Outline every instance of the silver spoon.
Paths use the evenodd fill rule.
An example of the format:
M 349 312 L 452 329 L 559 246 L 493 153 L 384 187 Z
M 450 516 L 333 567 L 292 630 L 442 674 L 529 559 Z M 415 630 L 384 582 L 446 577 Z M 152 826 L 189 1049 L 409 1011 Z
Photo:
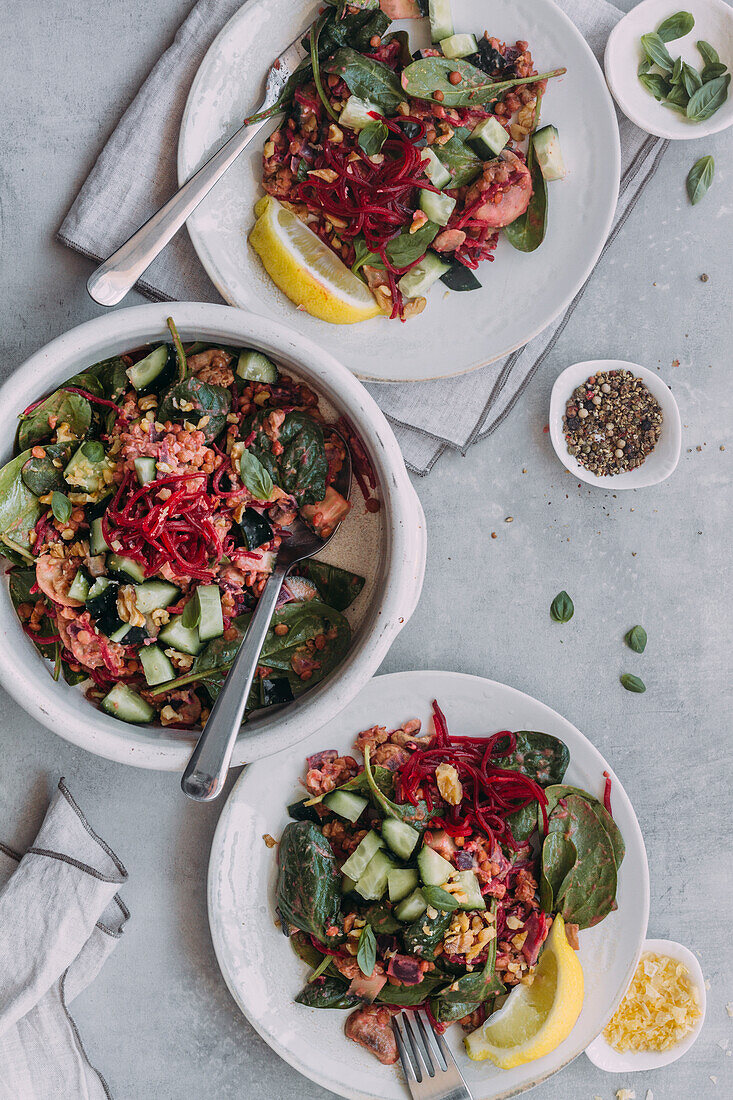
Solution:
M 278 551 L 274 568 L 266 583 L 234 662 L 227 675 L 182 777 L 181 786 L 185 794 L 197 801 L 210 801 L 217 797 L 224 785 L 260 655 L 282 585 L 290 569 L 297 563 L 316 554 L 326 546 L 339 528 L 339 522 L 327 538 L 321 538 L 298 516 L 290 527 L 291 536 L 283 541 Z M 351 486 L 351 461 L 348 448 L 343 440 L 346 454 L 343 465 L 334 482 L 334 487 L 348 500 Z M 339 435 L 329 427 L 328 434 Z

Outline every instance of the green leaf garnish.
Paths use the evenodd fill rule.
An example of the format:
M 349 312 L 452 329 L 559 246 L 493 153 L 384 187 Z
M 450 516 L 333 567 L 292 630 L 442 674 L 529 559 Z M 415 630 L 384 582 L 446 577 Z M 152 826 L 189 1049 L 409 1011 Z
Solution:
M 51 501 L 51 509 L 55 519 L 61 523 L 68 523 L 72 513 L 72 504 L 66 495 L 58 491 L 53 491 Z
M 550 615 L 553 621 L 561 623 L 568 623 L 574 614 L 574 605 L 572 600 L 566 591 L 562 590 L 554 599 L 551 604 L 550 611 Z
M 363 974 L 367 977 L 371 977 L 376 963 L 376 951 L 377 949 L 376 938 L 370 925 L 366 924 L 363 928 L 359 937 L 357 955 L 357 962 Z
M 627 644 L 634 652 L 643 653 L 647 643 L 647 634 L 645 630 L 642 626 L 638 625 L 630 629 L 626 635 L 625 640 Z
M 638 677 L 632 674 L 627 673 L 620 677 L 621 683 L 626 690 L 635 693 L 643 693 L 646 691 L 646 687 L 643 681 Z

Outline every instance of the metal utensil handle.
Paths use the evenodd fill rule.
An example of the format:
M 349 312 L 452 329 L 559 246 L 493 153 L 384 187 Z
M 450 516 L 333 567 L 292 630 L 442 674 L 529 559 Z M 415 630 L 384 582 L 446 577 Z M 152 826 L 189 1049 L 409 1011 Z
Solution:
M 120 302 L 233 162 L 265 124 L 265 120 L 242 127 L 138 230 L 116 251 L 92 273 L 87 283 L 88 294 L 101 305 L 111 306 Z
M 197 801 L 210 801 L 217 797 L 225 781 L 260 654 L 288 567 L 276 567 L 265 586 L 251 620 L 243 642 L 228 674 L 182 777 L 181 786 L 185 794 Z

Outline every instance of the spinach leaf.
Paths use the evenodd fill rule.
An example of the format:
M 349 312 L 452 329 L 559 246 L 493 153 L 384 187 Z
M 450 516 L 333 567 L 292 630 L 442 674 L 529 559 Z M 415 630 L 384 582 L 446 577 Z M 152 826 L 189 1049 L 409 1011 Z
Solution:
M 0 469 L 0 541 L 5 546 L 27 560 L 31 560 L 29 533 L 34 527 L 42 512 L 42 507 L 37 498 L 24 483 L 22 476 L 23 467 L 31 456 L 30 450 L 25 450 Z M 0 554 L 4 552 L 0 546 Z
M 159 422 L 183 423 L 188 420 L 203 431 L 206 443 L 211 443 L 226 426 L 226 419 L 231 407 L 231 394 L 228 389 L 202 381 L 195 376 L 190 376 L 178 382 L 164 395 L 155 414 Z
M 428 972 L 419 984 L 412 986 L 398 986 L 386 984 L 376 998 L 376 1003 L 408 1007 L 420 1004 L 435 994 L 439 987 L 445 984 L 445 977 L 437 972 Z
M 395 803 L 384 794 L 377 782 L 370 760 L 370 747 L 366 744 L 364 752 L 364 769 L 374 802 L 387 816 L 394 817 L 409 824 L 414 828 L 421 832 L 426 828 L 431 817 L 438 814 L 437 808 L 429 811 L 425 802 L 421 799 L 416 806 L 409 803 Z
M 452 920 L 452 914 L 448 912 L 437 912 L 435 916 L 430 918 L 427 911 L 404 929 L 403 936 L 403 943 L 407 953 L 431 961 L 435 958 L 435 952 Z
M 459 261 L 454 261 L 449 271 L 448 271 L 440 277 L 441 281 L 451 290 L 458 292 L 465 292 L 480 289 L 482 285 L 475 275 L 474 272 Z
M 324 957 L 313 945 L 309 937 L 303 932 L 299 930 L 289 937 L 290 944 L 297 956 L 308 965 L 311 969 L 315 970 L 321 963 Z
M 515 734 L 516 746 L 512 753 L 504 756 L 495 755 L 492 759 L 492 764 L 497 767 L 519 771 L 544 787 L 561 783 L 570 761 L 570 755 L 567 746 L 559 739 L 544 733 L 532 731 L 519 731 Z
M 260 705 L 264 707 L 277 706 L 294 701 L 294 696 L 290 682 L 287 677 L 271 678 L 265 677 L 260 680 Z
M 365 264 L 371 266 L 381 268 L 385 267 L 380 258 L 376 253 L 371 252 L 362 236 L 354 239 L 355 259 L 351 269 L 356 275 Z
M 64 485 L 63 469 L 69 461 L 73 448 L 72 444 L 54 444 L 44 446 L 45 454 L 43 458 L 30 457 L 24 464 L 21 471 L 23 481 L 27 488 L 37 497 L 44 496 L 55 489 L 59 489 Z M 56 467 L 54 460 L 61 464 Z
M 360 593 L 365 583 L 365 578 L 351 572 L 315 559 L 308 559 L 300 569 L 301 575 L 314 583 L 321 598 L 325 603 L 339 611 L 343 611 L 351 605 Z
M 387 798 L 394 793 L 394 774 L 386 768 L 379 766 L 371 766 L 372 777 L 380 790 Z M 341 785 L 335 790 L 349 792 L 356 792 L 371 795 L 371 789 L 366 771 L 364 770 Z M 311 797 L 307 801 L 309 806 L 314 806 L 322 802 L 326 794 Z
M 400 270 L 409 266 L 421 258 L 438 233 L 441 227 L 430 221 L 428 221 L 412 234 L 406 229 L 397 237 L 392 239 L 386 246 L 386 253 L 393 266 Z
M 714 157 L 708 155 L 701 158 L 693 165 L 687 177 L 686 186 L 689 198 L 692 205 L 696 204 L 702 199 L 713 182 L 714 170 Z M 642 627 L 634 627 L 627 637 L 630 647 L 637 652 L 643 652 L 646 644 L 647 636 Z M 637 644 L 641 644 L 641 648 L 637 648 Z
M 341 46 L 350 46 L 359 51 L 368 51 L 370 47 L 370 39 L 375 35 L 382 37 L 391 23 L 391 19 L 376 7 L 364 7 L 362 11 L 353 11 L 347 10 L 354 6 L 341 4 L 338 11 L 330 13 L 331 17 L 324 25 L 319 41 L 319 56 L 324 58 L 332 54 Z
M 526 211 L 503 229 L 504 236 L 515 249 L 527 253 L 535 251 L 542 243 L 546 234 L 548 210 L 548 201 L 547 184 L 534 154 L 534 146 L 531 140 L 527 163 L 532 181 L 533 193 Z
M 457 188 L 472 182 L 480 175 L 484 163 L 467 145 L 458 132 L 454 132 L 453 136 L 444 144 L 431 147 L 451 175 L 450 188 Z M 461 128 L 461 132 L 469 133 Z
M 347 620 L 337 611 L 318 600 L 313 600 L 302 603 L 294 602 L 285 605 L 274 613 L 260 656 L 259 663 L 286 672 L 296 695 L 323 679 L 338 665 L 345 655 L 351 640 L 351 632 Z M 310 679 L 301 680 L 297 673 L 297 667 L 301 658 L 311 658 L 319 663 L 312 669 Z M 324 648 L 311 651 L 306 643 L 321 635 L 325 636 L 326 642 Z M 288 632 L 284 635 L 275 634 L 275 628 L 281 625 L 288 626 Z
M 548 835 L 558 833 L 575 847 L 577 859 L 559 886 L 560 897 L 555 899 L 555 907 L 566 921 L 578 924 L 580 928 L 593 927 L 614 909 L 617 884 L 617 871 L 613 848 L 608 834 L 587 800 L 571 793 L 555 809 L 550 817 Z
M 507 817 L 507 823 L 515 840 L 520 842 L 528 840 L 532 835 L 537 827 L 537 818 L 538 804 L 533 802 L 520 809 Z
M 67 423 L 71 432 L 78 438 L 83 437 L 90 428 L 92 416 L 90 403 L 78 394 L 70 394 L 59 388 L 28 414 L 21 417 L 18 438 L 19 447 L 23 450 L 51 439 L 60 424 Z M 49 418 L 55 418 L 53 428 L 49 423 Z
M 262 411 L 250 417 L 243 432 L 243 437 L 247 438 L 255 431 L 255 436 L 248 453 L 253 454 L 266 470 L 273 482 L 285 492 L 293 495 L 300 506 L 319 502 L 325 497 L 328 468 L 322 427 L 305 413 L 294 411 L 287 413 L 279 429 L 278 440 L 284 449 L 280 455 L 274 455 L 272 441 L 264 430 L 264 422 L 270 411 Z
M 349 1009 L 359 1007 L 363 1003 L 360 998 L 348 992 L 348 986 L 344 981 L 337 978 L 322 975 L 309 983 L 304 988 L 295 998 L 296 1003 L 312 1008 L 325 1009 Z
M 357 962 L 362 973 L 366 977 L 371 977 L 376 963 L 377 946 L 375 934 L 370 924 L 368 923 L 363 927 L 358 940 L 357 956 Z
M 562 68 L 541 74 L 502 81 L 495 81 L 489 78 L 486 72 L 463 59 L 450 59 L 442 57 L 429 57 L 415 61 L 403 71 L 401 79 L 402 88 L 408 96 L 440 103 L 443 107 L 471 106 L 496 101 L 510 88 L 524 84 L 533 83 L 564 74 L 566 70 Z M 457 70 L 461 76 L 461 83 L 453 84 L 449 75 Z M 441 92 L 441 97 L 435 101 L 435 91 Z
M 242 454 L 240 461 L 240 475 L 245 486 L 256 499 L 267 502 L 272 496 L 274 485 L 271 477 L 268 471 L 256 456 L 250 450 L 245 450 Z
M 283 921 L 326 943 L 326 929 L 339 925 L 339 914 L 341 899 L 341 877 L 331 845 L 314 823 L 305 821 L 287 823 L 280 839 L 278 857 L 278 875 L 276 891 L 276 907 Z
M 246 547 L 250 552 L 271 541 L 273 537 L 272 528 L 266 517 L 253 508 L 247 507 L 240 517 L 239 522 Z
M 545 789 L 545 793 L 548 799 L 546 810 L 548 817 L 553 812 L 559 800 L 571 794 L 583 798 L 589 805 L 598 818 L 609 837 L 614 851 L 614 856 L 617 868 L 620 867 L 625 855 L 625 845 L 620 831 L 614 820 L 608 812 L 602 802 L 587 792 L 574 786 L 564 785 L 554 785 Z
M 97 378 L 102 390 L 102 395 L 109 400 L 116 401 L 120 398 L 130 384 L 126 371 L 127 364 L 121 357 L 115 356 L 102 361 L 87 368 L 87 372 Z
M 93 395 L 100 397 L 105 397 L 103 386 L 97 376 L 92 371 L 90 367 L 88 370 L 74 375 L 67 379 L 62 388 L 74 387 L 85 390 Z
M 367 156 L 374 156 L 380 152 L 389 135 L 389 131 L 387 126 L 383 122 L 375 120 L 362 128 L 358 136 L 358 145 Z
M 375 933 L 379 934 L 390 935 L 400 931 L 403 926 L 401 922 L 393 916 L 392 912 L 383 903 L 374 903 L 362 912 L 362 916 Z
M 726 101 L 731 78 L 729 74 L 719 76 L 702 85 L 691 97 L 687 106 L 687 117 L 694 121 L 703 121 L 709 119 Z
M 656 33 L 663 42 L 666 43 L 685 36 L 693 29 L 695 22 L 693 15 L 689 12 L 683 11 L 678 11 L 665 19 L 659 26 Z
M 394 72 L 382 63 L 365 56 L 348 46 L 342 46 L 323 67 L 325 71 L 341 78 L 354 95 L 379 107 L 387 115 L 395 114 L 399 105 L 405 98 L 398 78 Z
M 36 573 L 35 568 L 14 568 L 8 572 L 9 593 L 15 609 L 22 603 L 34 603 L 39 598 L 37 594 L 31 594 L 31 589 L 36 585 Z
M 560 832 L 550 832 L 543 842 L 540 879 L 540 901 L 545 912 L 552 913 L 562 900 L 568 877 L 577 864 L 578 856 L 574 843 Z

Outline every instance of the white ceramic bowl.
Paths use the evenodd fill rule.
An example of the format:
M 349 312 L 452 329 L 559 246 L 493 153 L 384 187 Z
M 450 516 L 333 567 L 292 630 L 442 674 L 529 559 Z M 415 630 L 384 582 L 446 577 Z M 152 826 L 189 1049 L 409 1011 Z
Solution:
M 624 114 L 636 125 L 647 132 L 660 137 L 676 140 L 696 139 L 724 130 L 733 123 L 733 88 L 729 87 L 727 100 L 709 120 L 696 123 L 655 99 L 638 80 L 637 70 L 643 56 L 639 40 L 642 34 L 654 32 L 662 21 L 678 10 L 674 0 L 643 0 L 621 19 L 609 36 L 604 57 L 605 76 L 611 93 Z M 700 39 L 708 41 L 717 51 L 721 60 L 729 69 L 733 68 L 733 8 L 724 0 L 691 0 L 680 6 L 694 16 L 695 25 L 689 34 L 667 44 L 672 58 L 679 56 L 700 72 L 704 64 L 695 44 Z
M 16 413 L 78 371 L 113 354 L 167 336 L 166 317 L 172 313 L 184 340 L 203 339 L 258 348 L 307 382 L 337 414 L 345 414 L 366 445 L 377 479 L 382 507 L 367 536 L 367 519 L 359 523 L 359 502 L 331 545 L 325 559 L 352 566 L 368 542 L 373 567 L 366 586 L 349 613 L 355 633 L 348 655 L 331 677 L 279 712 L 252 719 L 238 739 L 233 758 L 234 765 L 259 759 L 295 744 L 337 715 L 374 674 L 398 632 L 411 616 L 420 595 L 425 567 L 426 535 L 423 511 L 409 480 L 394 434 L 373 399 L 346 368 L 308 339 L 281 324 L 225 306 L 195 303 L 147 305 L 110 312 L 57 338 L 26 361 L 0 389 L 0 405 L 7 411 L 0 428 L 0 463 L 10 459 L 17 424 Z M 48 668 L 22 630 L 4 583 L 0 595 L 0 683 L 31 715 L 69 741 L 109 759 L 146 768 L 181 772 L 190 754 L 193 735 L 169 729 L 128 724 L 109 717 L 86 701 L 79 689 L 52 680 Z
M 674 941 L 651 939 L 645 941 L 641 954 L 652 953 L 668 956 L 681 962 L 687 967 L 693 984 L 697 987 L 701 1012 L 698 1022 L 679 1044 L 667 1051 L 653 1052 L 618 1052 L 607 1043 L 602 1033 L 587 1047 L 585 1053 L 594 1065 L 607 1072 L 622 1073 L 653 1070 L 669 1065 L 683 1056 L 697 1040 L 704 1022 L 706 1007 L 706 992 L 703 974 L 698 959 L 687 947 Z
M 670 390 L 659 374 L 632 362 L 613 360 L 594 360 L 574 364 L 565 369 L 558 377 L 552 389 L 549 419 L 551 442 L 560 461 L 573 476 L 595 487 L 617 490 L 634 489 L 656 484 L 667 479 L 677 466 L 681 447 L 681 424 L 678 406 Z M 663 413 L 663 424 L 659 440 L 653 451 L 640 467 L 609 476 L 597 476 L 583 466 L 568 452 L 563 430 L 563 418 L 567 403 L 575 388 L 597 371 L 628 370 L 641 379 L 660 405 Z

